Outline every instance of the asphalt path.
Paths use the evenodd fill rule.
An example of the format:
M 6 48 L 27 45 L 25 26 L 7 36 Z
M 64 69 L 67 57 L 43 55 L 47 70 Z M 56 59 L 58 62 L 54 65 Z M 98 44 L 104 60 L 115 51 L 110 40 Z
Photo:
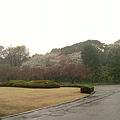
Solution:
M 74 101 L 62 104 L 56 106 L 39 109 L 34 111 L 30 111 L 30 112 L 17 115 L 14 116 L 1 118 L 3 120 L 120 120 L 120 85 L 104 85 L 100 86 L 95 86 L 95 93 L 86 98 L 78 99 Z

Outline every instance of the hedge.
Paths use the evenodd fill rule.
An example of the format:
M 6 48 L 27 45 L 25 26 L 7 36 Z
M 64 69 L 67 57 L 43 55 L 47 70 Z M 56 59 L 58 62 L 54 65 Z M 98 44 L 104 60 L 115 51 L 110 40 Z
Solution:
M 82 86 L 81 89 L 81 93 L 89 93 L 89 94 L 93 92 L 94 92 L 94 87 L 92 86 Z
M 49 80 L 33 80 L 29 81 L 19 80 L 12 80 L 8 82 L 1 82 L 0 85 L 2 87 L 16 87 L 31 88 L 58 88 L 61 86 L 57 83 Z

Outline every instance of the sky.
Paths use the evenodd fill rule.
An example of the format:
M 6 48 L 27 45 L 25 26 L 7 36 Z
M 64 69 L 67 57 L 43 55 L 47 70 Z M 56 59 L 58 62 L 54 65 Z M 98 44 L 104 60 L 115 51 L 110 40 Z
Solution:
M 30 51 L 31 55 L 38 54 L 45 54 L 50 51 L 54 48 L 60 48 L 91 39 L 92 40 L 98 40 L 103 43 L 110 44 L 120 39 L 120 0 L 0 0 L 0 45 L 5 46 L 14 46 L 25 45 Z

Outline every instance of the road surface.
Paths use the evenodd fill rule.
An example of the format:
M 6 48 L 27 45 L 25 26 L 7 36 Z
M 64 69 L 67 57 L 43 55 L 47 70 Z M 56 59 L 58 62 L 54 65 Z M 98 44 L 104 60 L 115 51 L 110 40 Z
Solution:
M 96 92 L 88 97 L 87 98 L 79 99 L 75 101 L 59 105 L 52 107 L 41 109 L 27 113 L 22 114 L 10 117 L 0 118 L 3 120 L 120 120 L 120 85 L 105 85 L 101 86 L 95 86 L 95 90 Z

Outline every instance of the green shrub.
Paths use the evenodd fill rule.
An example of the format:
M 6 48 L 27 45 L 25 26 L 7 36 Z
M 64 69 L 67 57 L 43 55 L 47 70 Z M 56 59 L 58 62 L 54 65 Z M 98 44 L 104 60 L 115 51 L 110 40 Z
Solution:
M 22 80 L 17 80 L 13 81 L 13 83 L 11 82 L 13 87 L 27 87 L 27 82 Z
M 45 84 L 44 87 L 45 88 L 59 88 L 60 86 L 60 85 L 54 82 L 50 82 L 49 84 Z
M 33 80 L 29 81 L 19 80 L 12 80 L 8 82 L 4 82 L 0 83 L 0 87 L 18 87 L 33 88 L 58 88 L 61 86 L 59 84 L 49 80 Z
M 89 93 L 89 94 L 93 92 L 94 92 L 94 87 L 92 86 L 82 86 L 81 89 L 81 93 Z
M 60 85 L 52 81 L 48 80 L 34 80 L 36 81 L 32 81 L 28 82 L 28 86 L 34 88 L 59 88 L 60 86 Z

